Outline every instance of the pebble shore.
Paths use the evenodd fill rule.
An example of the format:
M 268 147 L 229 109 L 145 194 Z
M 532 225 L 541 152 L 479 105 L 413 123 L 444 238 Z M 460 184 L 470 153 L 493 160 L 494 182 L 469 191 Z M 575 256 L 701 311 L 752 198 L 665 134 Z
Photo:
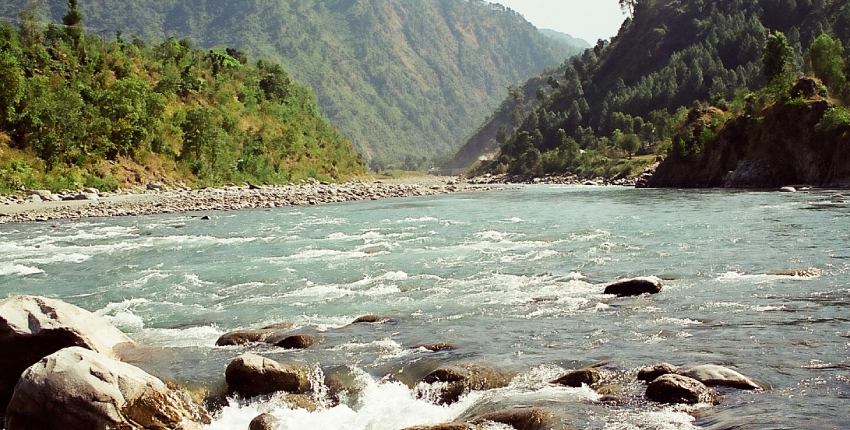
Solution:
M 95 217 L 135 216 L 200 211 L 221 211 L 323 204 L 365 200 L 445 194 L 466 191 L 479 191 L 491 189 L 486 187 L 469 187 L 452 179 L 431 177 L 406 180 L 396 180 L 334 184 L 312 180 L 300 185 L 260 186 L 231 186 L 194 190 L 186 188 L 171 189 L 158 185 L 141 192 L 101 193 L 95 190 L 59 197 L 34 193 L 27 197 L 3 198 L 0 202 L 0 224 L 7 223 L 62 220 Z

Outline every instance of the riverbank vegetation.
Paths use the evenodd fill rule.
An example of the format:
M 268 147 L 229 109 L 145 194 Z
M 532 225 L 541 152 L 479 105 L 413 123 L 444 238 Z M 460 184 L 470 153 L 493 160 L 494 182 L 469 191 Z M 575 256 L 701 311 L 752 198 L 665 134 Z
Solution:
M 634 154 L 651 154 L 663 157 L 700 152 L 698 146 L 712 142 L 721 124 L 743 115 L 761 117 L 763 109 L 777 102 L 801 103 L 800 97 L 789 97 L 796 78 L 808 74 L 824 84 L 824 93 L 833 105 L 818 132 L 838 136 L 843 128 L 848 91 L 845 47 L 850 43 L 850 4 L 838 1 L 721 0 L 716 2 L 651 0 L 630 2 L 633 16 L 626 20 L 617 36 L 608 41 L 600 40 L 595 47 L 568 61 L 557 72 L 535 78 L 534 109 L 528 109 L 528 88 L 514 92 L 502 106 L 514 106 L 515 114 L 496 115 L 481 128 L 490 134 L 477 143 L 490 139 L 498 143 L 499 151 L 475 168 L 475 172 L 504 173 L 538 176 L 548 174 L 577 173 L 583 175 L 611 174 L 610 166 L 600 170 L 601 165 L 628 165 Z M 708 127 L 700 127 L 697 138 L 683 139 L 683 129 L 691 130 L 694 117 L 710 118 Z M 642 172 L 641 166 L 632 166 L 631 174 Z M 694 113 L 707 111 L 715 109 L 708 117 Z M 782 37 L 781 47 L 775 47 L 779 33 Z
M 40 188 L 55 190 L 89 187 L 108 190 L 155 181 L 201 186 L 233 182 L 284 183 L 304 178 L 330 180 L 365 174 L 365 169 L 351 142 L 323 118 L 312 91 L 292 81 L 286 71 L 278 64 L 263 60 L 251 60 L 244 52 L 233 49 L 197 50 L 190 40 L 170 38 L 154 45 L 138 38 L 125 39 L 120 31 L 109 41 L 83 30 L 83 17 L 75 0 L 71 0 L 62 25 L 39 25 L 34 7 L 22 11 L 18 27 L 0 22 L 0 192 Z

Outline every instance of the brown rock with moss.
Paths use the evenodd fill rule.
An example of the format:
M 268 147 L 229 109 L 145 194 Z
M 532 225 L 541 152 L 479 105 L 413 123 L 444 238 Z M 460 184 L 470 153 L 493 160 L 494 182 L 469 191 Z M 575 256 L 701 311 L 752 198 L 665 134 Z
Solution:
M 252 397 L 282 391 L 295 394 L 302 394 L 310 390 L 310 383 L 308 377 L 309 372 L 306 368 L 299 366 L 289 366 L 285 367 L 273 360 L 253 354 L 244 354 L 231 361 L 226 370 L 225 377 L 229 394 L 237 394 L 247 397 Z

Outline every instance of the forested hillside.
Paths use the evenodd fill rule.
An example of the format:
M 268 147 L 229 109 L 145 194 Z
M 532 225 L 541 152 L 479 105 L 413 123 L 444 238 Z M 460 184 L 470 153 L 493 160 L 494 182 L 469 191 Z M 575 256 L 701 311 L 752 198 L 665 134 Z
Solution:
M 667 152 L 677 125 L 686 119 L 688 110 L 696 104 L 743 105 L 748 94 L 767 84 L 762 65 L 765 46 L 770 32 L 783 31 L 790 47 L 789 68 L 800 73 L 811 72 L 812 66 L 808 51 L 814 40 L 824 33 L 847 46 L 850 41 L 850 2 L 834 0 L 645 0 L 634 2 L 634 17 L 626 20 L 617 36 L 586 51 L 573 59 L 564 73 L 552 74 L 540 96 L 542 104 L 519 123 L 506 123 L 507 130 L 517 127 L 516 132 L 506 138 L 497 159 L 484 168 L 490 171 L 537 174 L 575 170 L 579 164 L 579 147 L 594 156 L 602 154 L 610 157 L 629 156 L 637 152 Z
M 86 32 L 84 16 L 71 0 L 60 25 L 41 26 L 33 9 L 24 10 L 16 26 L 0 23 L 0 191 L 7 192 L 24 189 L 78 189 L 84 186 L 109 191 L 121 186 L 142 185 L 152 180 L 203 186 L 230 182 L 281 183 L 301 178 L 338 179 L 366 173 L 352 143 L 322 117 L 313 93 L 292 81 L 281 65 L 264 60 L 253 61 L 242 50 L 194 50 L 189 40 L 168 39 L 151 45 L 140 39 L 127 40 L 121 37 L 104 41 L 100 36 Z
M 136 0 L 128 3 L 105 0 L 81 0 L 80 7 L 93 31 L 102 29 L 108 40 L 120 29 L 128 39 L 137 34 L 144 39 L 163 41 L 170 36 L 189 39 L 197 47 L 239 48 L 257 57 L 279 61 L 294 78 L 314 88 L 326 116 L 352 139 L 364 158 L 375 166 L 406 160 L 409 166 L 422 164 L 423 159 L 453 152 L 499 104 L 509 85 L 518 83 L 578 51 L 564 43 L 546 37 L 514 11 L 479 0 L 250 0 L 237 2 L 222 0 Z M 57 23 L 66 9 L 66 0 L 44 0 L 50 19 Z M 13 16 L 31 0 L 5 0 L 0 7 L 0 16 Z

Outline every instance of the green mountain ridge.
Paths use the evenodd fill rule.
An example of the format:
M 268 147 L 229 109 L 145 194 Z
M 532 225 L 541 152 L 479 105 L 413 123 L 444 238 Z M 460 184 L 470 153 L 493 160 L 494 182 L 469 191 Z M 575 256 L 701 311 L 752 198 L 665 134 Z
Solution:
M 485 124 L 478 129 L 517 128 L 507 138 L 496 160 L 483 168 L 492 172 L 506 171 L 534 175 L 574 168 L 560 163 L 546 163 L 547 156 L 557 158 L 555 152 L 568 148 L 574 141 L 581 149 L 614 156 L 633 153 L 637 150 L 646 152 L 663 151 L 671 144 L 675 125 L 683 121 L 689 108 L 698 103 L 740 99 L 748 92 L 757 90 L 767 84 L 762 71 L 762 59 L 768 34 L 775 31 L 784 31 L 792 48 L 792 62 L 796 70 L 807 71 L 805 51 L 820 34 L 830 34 L 846 46 L 850 43 L 850 5 L 846 1 L 824 0 L 721 0 L 708 2 L 700 0 L 645 0 L 636 2 L 634 17 L 626 20 L 618 34 L 608 42 L 604 40 L 572 59 L 564 72 L 550 73 L 547 79 L 534 78 L 545 91 L 538 107 L 524 117 L 521 124 L 507 120 L 504 115 L 493 115 L 494 124 Z M 458 153 L 475 153 L 463 147 Z M 467 145 L 480 146 L 480 142 L 470 141 Z
M 481 1 L 449 0 L 330 0 L 247 1 L 201 0 L 190 2 L 175 0 L 141 0 L 130 2 L 87 0 L 80 3 L 88 27 L 105 30 L 108 39 L 119 29 L 128 38 L 132 35 L 155 41 L 170 37 L 187 38 L 198 47 L 230 47 L 246 51 L 256 58 L 267 58 L 281 63 L 294 78 L 315 90 L 325 115 L 353 141 L 364 159 L 378 165 L 407 159 L 421 165 L 423 159 L 451 153 L 501 101 L 507 86 L 523 80 L 546 67 L 559 63 L 578 49 L 545 36 L 513 10 Z M 67 8 L 64 0 L 46 0 L 47 18 L 57 22 Z M 13 16 L 30 0 L 10 0 L 0 6 L 0 15 Z
M 585 40 L 580 38 L 576 38 L 569 34 L 550 29 L 540 29 L 540 32 L 549 37 L 557 40 L 561 40 L 573 46 L 584 49 L 593 47 L 590 43 Z

